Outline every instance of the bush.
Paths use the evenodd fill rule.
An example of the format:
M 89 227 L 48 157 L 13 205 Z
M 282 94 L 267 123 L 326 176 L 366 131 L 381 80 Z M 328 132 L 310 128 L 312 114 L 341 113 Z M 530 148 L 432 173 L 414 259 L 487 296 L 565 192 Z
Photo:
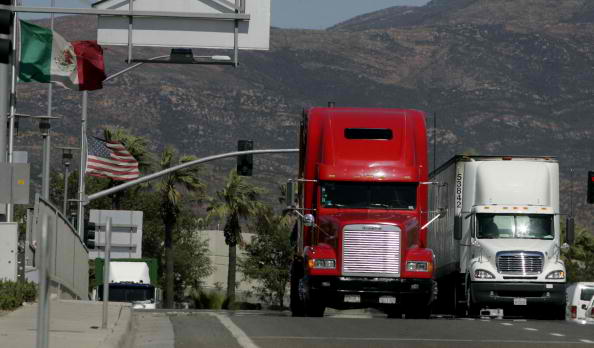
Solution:
M 0 310 L 12 310 L 18 308 L 24 302 L 31 302 L 35 300 L 37 295 L 37 284 L 30 282 L 17 282 L 0 280 Z
M 219 309 L 223 308 L 225 297 L 221 292 L 217 291 L 211 291 L 207 292 L 200 290 L 197 295 L 193 296 L 194 305 L 196 309 Z

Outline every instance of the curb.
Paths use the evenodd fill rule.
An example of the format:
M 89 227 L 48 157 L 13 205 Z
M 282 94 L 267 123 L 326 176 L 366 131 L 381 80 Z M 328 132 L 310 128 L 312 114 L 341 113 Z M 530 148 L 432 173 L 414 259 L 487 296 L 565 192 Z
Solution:
M 133 348 L 136 329 L 136 324 L 133 316 L 132 315 L 132 308 L 129 306 L 122 306 L 120 309 L 120 314 L 117 321 L 114 326 L 107 335 L 106 339 L 99 345 L 99 348 Z

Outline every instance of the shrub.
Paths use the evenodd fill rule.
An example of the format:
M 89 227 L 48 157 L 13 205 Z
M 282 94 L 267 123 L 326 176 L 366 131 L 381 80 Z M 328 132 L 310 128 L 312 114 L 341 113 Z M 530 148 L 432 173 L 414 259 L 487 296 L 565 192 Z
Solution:
M 210 291 L 208 292 L 200 290 L 197 295 L 193 296 L 194 304 L 196 309 L 220 309 L 224 307 L 225 296 L 221 292 L 217 291 Z
M 30 282 L 19 282 L 0 280 L 0 310 L 12 310 L 18 308 L 24 302 L 31 302 L 35 300 L 37 295 L 37 284 Z

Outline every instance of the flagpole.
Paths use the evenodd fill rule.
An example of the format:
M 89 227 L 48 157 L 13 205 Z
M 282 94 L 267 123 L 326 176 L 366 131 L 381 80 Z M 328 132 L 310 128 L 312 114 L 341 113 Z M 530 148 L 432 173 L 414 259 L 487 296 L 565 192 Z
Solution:
M 18 52 L 19 46 L 16 41 L 18 37 L 17 32 L 19 28 L 19 22 L 18 13 L 15 13 L 14 16 L 12 32 L 12 51 L 13 49 L 11 60 L 11 86 L 9 104 L 9 114 L 10 112 L 9 123 L 8 150 L 7 163 L 13 163 L 14 141 L 14 135 L 16 108 L 16 90 L 17 74 Z M 14 218 L 14 204 L 7 204 L 7 222 L 12 222 Z M 15 1 L 18 3 L 21 1 Z
M 45 131 L 46 133 L 43 137 L 44 142 L 43 147 L 42 174 L 42 197 L 49 201 L 50 181 L 50 173 L 51 151 L 51 135 L 50 120 L 48 117 L 45 127 L 48 127 Z M 52 97 L 53 87 L 52 83 L 48 83 L 48 92 L 47 115 L 51 117 L 52 115 Z M 50 30 L 54 31 L 54 13 L 51 13 L 50 18 Z M 53 8 L 55 7 L 55 0 L 50 0 L 50 7 Z
M 81 128 L 80 153 L 79 187 L 78 211 L 77 226 L 77 230 L 80 238 L 83 239 L 84 217 L 84 209 L 85 187 L 85 172 L 86 166 L 87 144 L 87 111 L 88 91 L 84 89 L 82 96 L 82 105 Z

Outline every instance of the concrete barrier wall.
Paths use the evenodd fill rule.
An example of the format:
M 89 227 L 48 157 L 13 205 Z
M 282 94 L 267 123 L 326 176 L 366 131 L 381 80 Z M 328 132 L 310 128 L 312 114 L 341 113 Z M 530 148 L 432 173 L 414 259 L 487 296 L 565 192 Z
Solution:
M 43 216 L 48 215 L 49 269 L 51 292 L 57 293 L 60 298 L 69 298 L 88 299 L 88 283 L 89 279 L 88 268 L 88 251 L 73 225 L 71 225 L 60 211 L 49 202 L 43 199 L 37 194 L 35 200 L 34 212 L 28 222 L 30 234 L 28 244 L 34 246 L 33 251 L 41 247 L 41 235 Z M 27 279 L 35 279 L 37 266 L 43 261 L 39 259 L 39 253 L 33 252 L 34 263 L 28 266 Z

